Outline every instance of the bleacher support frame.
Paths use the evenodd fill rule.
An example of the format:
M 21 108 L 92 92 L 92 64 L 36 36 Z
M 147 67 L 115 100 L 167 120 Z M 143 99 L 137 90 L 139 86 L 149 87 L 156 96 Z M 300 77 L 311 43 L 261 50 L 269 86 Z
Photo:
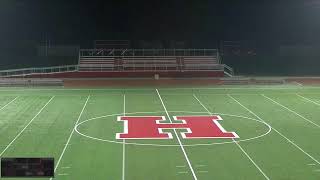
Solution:
M 217 49 L 81 49 L 79 52 L 79 59 L 77 65 L 60 66 L 37 68 L 29 68 L 8 70 L 0 71 L 0 77 L 55 77 L 57 73 L 59 77 L 69 72 L 68 76 L 72 73 L 76 75 L 83 73 L 101 74 L 105 74 L 104 76 L 115 75 L 111 73 L 134 73 L 149 77 L 152 73 L 156 74 L 159 73 L 168 76 L 172 75 L 177 76 L 181 76 L 177 73 L 181 73 L 183 77 L 187 76 L 191 78 L 194 72 L 195 77 L 200 76 L 206 76 L 207 73 L 211 77 L 218 73 L 221 78 L 221 72 L 227 76 L 233 76 L 233 69 L 226 65 L 221 63 L 219 53 Z M 119 77 L 124 77 L 124 75 L 120 74 Z M 136 75 L 132 74 L 130 75 L 134 76 Z

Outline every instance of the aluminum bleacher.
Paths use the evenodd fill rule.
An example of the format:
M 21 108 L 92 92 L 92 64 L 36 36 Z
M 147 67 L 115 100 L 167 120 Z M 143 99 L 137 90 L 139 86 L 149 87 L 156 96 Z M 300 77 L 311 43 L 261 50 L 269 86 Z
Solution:
M 0 77 L 14 77 L 63 78 L 78 78 L 93 77 L 97 78 L 102 77 L 151 77 L 158 75 L 161 77 L 214 77 L 233 76 L 233 69 L 221 63 L 218 50 L 214 49 L 81 49 L 79 53 L 78 65 L 37 68 L 32 68 L 0 71 Z
M 162 71 L 195 70 L 216 70 L 221 66 L 217 49 L 126 49 L 122 50 L 108 49 L 85 49 L 80 51 L 79 60 L 79 71 L 149 71 Z

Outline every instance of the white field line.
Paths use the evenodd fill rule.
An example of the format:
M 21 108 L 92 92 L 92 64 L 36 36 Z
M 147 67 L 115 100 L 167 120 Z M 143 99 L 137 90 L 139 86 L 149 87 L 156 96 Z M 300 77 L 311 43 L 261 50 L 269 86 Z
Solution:
M 2 107 L 0 108 L 0 112 L 2 110 L 16 100 L 19 96 L 16 97 L 12 100 L 6 104 Z
M 52 96 L 50 99 L 39 111 L 29 122 L 15 137 L 6 147 L 0 154 L 0 158 L 6 151 L 14 142 L 26 129 L 34 120 L 43 110 L 52 100 L 55 96 Z
M 184 165 L 180 165 L 182 166 L 175 166 L 178 168 L 183 168 L 187 166 Z
M 258 170 L 265 178 L 265 179 L 270 180 L 270 179 L 263 171 L 255 162 L 248 154 L 240 145 L 237 141 L 234 140 L 234 138 L 232 138 L 233 141 L 238 147 L 245 155 Z M 199 103 L 208 113 L 209 115 L 213 115 L 211 113 L 206 107 L 197 97 L 194 93 L 193 96 Z
M 65 152 L 65 151 L 67 148 L 73 134 L 75 130 L 75 127 L 78 123 L 83 113 L 88 101 L 89 101 L 90 97 L 90 95 L 89 95 L 86 100 L 84 105 L 81 111 L 75 124 L 69 136 L 67 141 L 61 154 L 57 162 L 56 166 L 54 170 L 55 173 L 58 167 Z M 52 178 L 49 179 L 52 180 Z
M 295 81 L 293 82 L 299 86 L 304 86 L 302 84 Z
M 191 163 L 183 146 L 179 136 L 175 128 L 174 131 L 174 132 L 176 136 L 179 143 L 181 149 L 187 162 L 193 176 L 193 179 L 196 180 L 197 180 L 197 177 Z M 158 90 L 157 88 L 156 91 L 160 100 L 170 122 L 173 123 L 169 114 L 166 107 Z
M 208 173 L 208 171 L 196 171 L 199 173 Z
M 177 173 L 179 174 L 187 174 L 189 172 L 183 171 L 179 172 Z
M 68 176 L 68 174 L 66 173 L 60 173 L 62 174 L 58 174 L 58 176 Z
M 125 146 L 126 142 L 125 144 L 125 139 L 123 139 L 123 144 L 122 148 L 123 146 L 122 161 L 122 180 L 125 180 L 125 149 L 126 151 Z M 125 116 L 126 112 L 126 97 L 124 93 L 123 95 L 123 116 Z
M 320 104 L 310 99 L 298 94 L 295 94 L 298 96 L 310 102 L 319 106 L 320 106 Z
M 266 98 L 276 104 L 291 112 L 305 120 L 314 125 L 320 128 L 320 125 L 319 125 L 305 117 L 294 111 L 283 105 L 269 97 L 268 97 L 263 94 L 261 95 Z
M 296 144 L 291 140 L 281 133 L 276 129 L 273 126 L 272 129 L 282 137 L 288 142 L 294 146 L 307 156 L 313 160 L 315 162 L 320 165 L 320 162 L 308 153 L 301 148 L 301 147 Z M 249 109 L 247 107 L 240 103 L 240 102 L 230 95 L 227 95 L 236 102 L 242 107 L 248 111 L 250 113 L 260 120 L 264 122 L 266 122 L 256 114 Z

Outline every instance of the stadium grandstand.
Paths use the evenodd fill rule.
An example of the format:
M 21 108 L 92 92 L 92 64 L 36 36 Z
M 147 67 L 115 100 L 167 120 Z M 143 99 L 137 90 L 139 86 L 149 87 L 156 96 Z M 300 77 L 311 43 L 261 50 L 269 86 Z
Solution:
M 96 40 L 94 44 L 95 49 L 79 49 L 78 64 L 70 65 L 64 65 L 51 67 L 29 68 L 6 70 L 0 71 L 0 77 L 22 77 L 55 78 L 99 78 L 134 77 L 136 78 L 169 77 L 183 78 L 188 77 L 229 77 L 233 75 L 233 69 L 225 64 L 222 64 L 218 49 L 129 49 L 129 41 Z

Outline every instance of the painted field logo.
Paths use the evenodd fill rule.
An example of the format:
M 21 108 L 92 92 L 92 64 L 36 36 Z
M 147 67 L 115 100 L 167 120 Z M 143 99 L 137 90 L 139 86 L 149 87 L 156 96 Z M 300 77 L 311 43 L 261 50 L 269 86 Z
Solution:
M 171 133 L 163 132 L 163 129 L 184 129 L 188 131 L 181 133 L 182 138 L 190 139 L 221 138 L 240 138 L 235 132 L 228 132 L 217 122 L 223 119 L 217 115 L 211 116 L 174 116 L 174 120 L 181 121 L 181 123 L 164 123 L 160 121 L 165 121 L 165 116 L 119 116 L 118 121 L 124 121 L 124 133 L 117 133 L 116 136 L 117 139 L 172 139 L 173 137 Z

